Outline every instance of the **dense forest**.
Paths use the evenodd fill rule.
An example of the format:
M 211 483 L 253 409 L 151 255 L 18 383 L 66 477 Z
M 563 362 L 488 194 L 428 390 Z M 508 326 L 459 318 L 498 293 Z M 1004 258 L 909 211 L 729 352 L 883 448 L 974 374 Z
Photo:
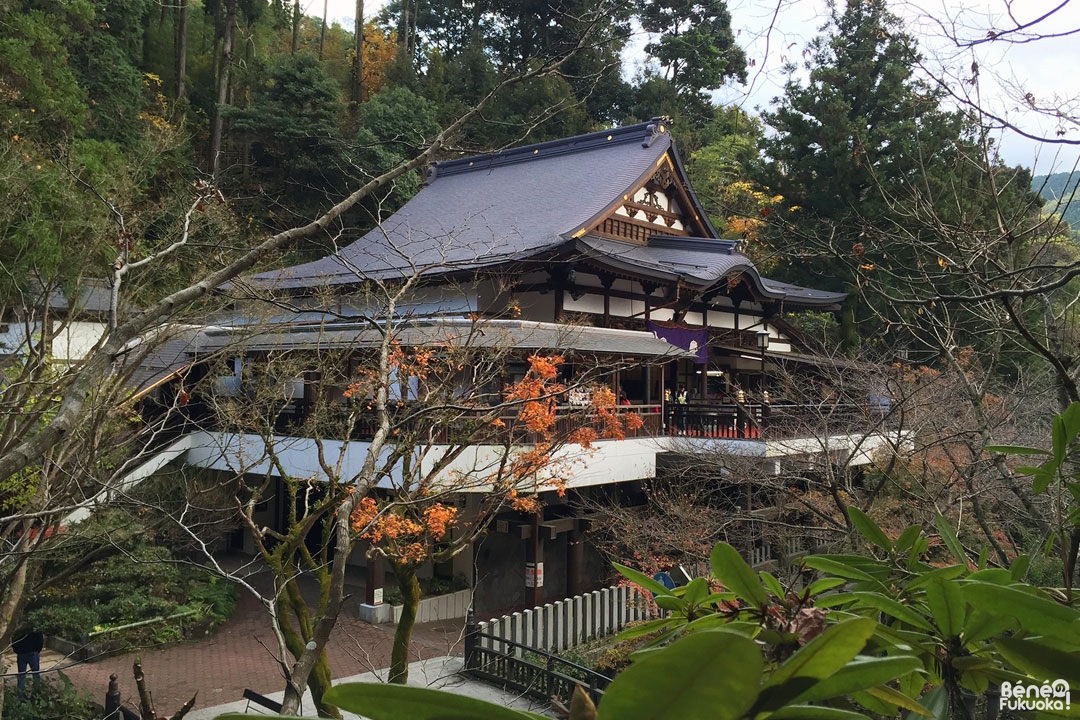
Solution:
M 1080 227 L 1080 206 L 1073 202 L 1077 185 L 1078 179 L 1074 173 L 1066 172 L 1060 172 L 1047 175 L 1038 175 L 1033 178 L 1033 188 L 1038 192 L 1045 202 L 1044 209 L 1050 213 L 1057 213 L 1074 228 Z

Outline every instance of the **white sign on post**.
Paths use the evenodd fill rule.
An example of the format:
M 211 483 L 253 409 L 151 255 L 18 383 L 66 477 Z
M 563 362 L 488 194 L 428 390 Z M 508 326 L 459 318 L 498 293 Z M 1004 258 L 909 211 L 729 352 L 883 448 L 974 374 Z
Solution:
M 544 574 L 544 567 L 542 562 L 538 563 L 526 563 L 525 570 L 525 586 L 528 588 L 538 588 L 543 587 L 544 581 L 543 572 Z

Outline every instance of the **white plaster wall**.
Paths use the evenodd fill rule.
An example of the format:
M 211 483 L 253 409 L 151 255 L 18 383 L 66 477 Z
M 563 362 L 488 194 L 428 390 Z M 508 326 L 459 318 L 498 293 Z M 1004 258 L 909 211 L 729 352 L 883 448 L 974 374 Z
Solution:
M 672 320 L 674 316 L 674 311 L 670 308 L 654 308 L 650 310 L 650 319 L 662 322 L 666 322 Z
M 710 309 L 708 313 L 708 323 L 709 327 L 728 329 L 735 329 L 734 315 L 729 312 Z M 744 318 L 740 316 L 740 323 L 744 323 Z
M 611 316 L 616 316 L 627 317 L 633 314 L 635 304 L 630 299 L 624 298 L 612 297 L 609 304 Z M 636 303 L 643 312 L 644 308 L 644 303 Z
M 21 353 L 26 351 L 25 345 L 27 336 L 25 323 L 17 321 L 2 324 L 6 327 L 0 329 L 4 332 L 0 332 L 0 354 Z M 36 323 L 32 323 L 30 328 L 31 334 L 35 334 L 40 333 L 40 324 Z
M 563 305 L 564 311 L 599 314 L 603 314 L 604 305 L 602 296 L 590 294 L 583 295 L 580 299 L 575 300 L 569 292 L 564 292 Z

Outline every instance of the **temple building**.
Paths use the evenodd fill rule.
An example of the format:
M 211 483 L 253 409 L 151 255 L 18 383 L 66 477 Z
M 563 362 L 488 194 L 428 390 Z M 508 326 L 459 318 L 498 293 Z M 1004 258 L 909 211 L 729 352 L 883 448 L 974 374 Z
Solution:
M 859 420 L 824 439 L 796 420 L 802 407 L 769 380 L 782 374 L 805 373 L 808 386 L 820 385 L 813 354 L 786 318 L 801 311 L 837 312 L 846 296 L 762 278 L 738 240 L 720 238 L 690 185 L 667 121 L 654 121 L 433 164 L 418 195 L 373 229 L 320 260 L 250 276 L 229 289 L 238 298 L 233 317 L 189 334 L 144 377 L 145 396 L 166 406 L 202 376 L 220 397 L 242 396 L 251 368 L 271 358 L 373 348 L 391 330 L 402 345 L 440 347 L 462 339 L 501 351 L 503 384 L 524 376 L 527 356 L 540 352 L 566 356 L 566 381 L 589 372 L 619 397 L 620 410 L 638 415 L 642 425 L 619 439 L 600 439 L 558 493 L 546 491 L 541 515 L 505 510 L 494 520 L 482 544 L 431 573 L 466 576 L 479 613 L 535 604 L 576 594 L 608 578 L 607 566 L 585 543 L 589 517 L 574 502 L 579 496 L 633 486 L 662 472 L 667 457 L 700 451 L 734 453 L 777 467 L 786 457 L 846 453 L 849 466 L 868 465 L 889 434 Z M 333 385 L 339 398 L 349 375 L 320 386 L 316 368 L 296 359 L 282 386 L 276 439 L 280 446 L 276 466 L 246 455 L 260 440 L 221 421 L 187 425 L 187 444 L 171 446 L 185 464 L 211 471 L 319 476 L 315 445 L 296 435 L 321 392 Z M 360 430 L 335 441 L 345 464 L 362 462 L 370 437 Z M 416 377 L 396 377 L 391 395 L 405 407 L 420 389 Z M 282 521 L 284 508 L 271 499 L 262 510 L 267 525 Z M 368 604 L 375 604 L 381 576 L 366 572 Z M 476 502 L 482 486 L 461 489 L 461 504 Z M 209 407 L 197 397 L 184 404 L 190 415 Z M 234 547 L 250 550 L 250 543 L 238 534 Z M 357 566 L 369 564 L 358 550 Z

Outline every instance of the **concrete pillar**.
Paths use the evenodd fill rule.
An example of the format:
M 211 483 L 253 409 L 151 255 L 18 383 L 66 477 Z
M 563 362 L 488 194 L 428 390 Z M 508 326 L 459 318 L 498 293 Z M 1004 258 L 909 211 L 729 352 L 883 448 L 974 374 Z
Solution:
M 365 603 L 371 605 L 377 605 L 384 602 L 382 594 L 385 577 L 384 560 L 381 555 L 367 558 L 365 589 Z
M 525 566 L 526 580 L 526 600 L 533 606 L 538 606 L 542 604 L 544 595 L 543 586 L 543 579 L 544 557 L 539 514 L 533 514 L 530 535 L 526 542 L 526 562 Z

